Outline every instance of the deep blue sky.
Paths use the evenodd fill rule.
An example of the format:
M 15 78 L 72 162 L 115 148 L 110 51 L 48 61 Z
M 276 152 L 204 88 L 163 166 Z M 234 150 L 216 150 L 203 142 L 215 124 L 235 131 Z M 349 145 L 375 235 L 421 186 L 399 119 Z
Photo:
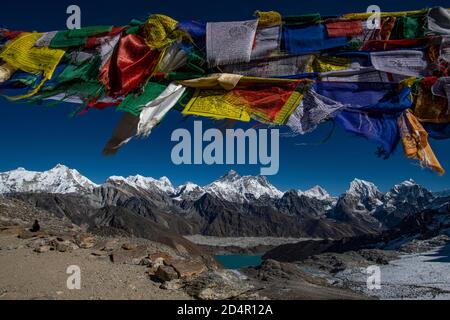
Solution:
M 113 110 L 99 111 L 93 110 L 82 116 L 72 118 L 68 116 L 74 107 L 67 104 L 50 107 L 16 104 L 11 104 L 1 97 L 0 105 L 0 172 L 21 166 L 31 170 L 47 170 L 59 162 L 75 168 L 96 182 L 101 182 L 110 175 L 131 175 L 138 174 L 155 177 L 168 176 L 174 184 L 180 184 L 188 180 L 204 185 L 233 168 L 241 174 L 259 174 L 259 166 L 176 166 L 171 163 L 170 154 L 174 143 L 170 142 L 170 135 L 173 129 L 179 127 L 192 127 L 192 120 L 183 121 L 177 112 L 173 112 L 153 133 L 149 139 L 133 141 L 113 157 L 102 157 L 101 152 L 121 114 Z M 449 1 L 376 1 L 372 0 L 332 1 L 241 0 L 216 1 L 182 0 L 146 1 L 140 0 L 112 1 L 23 0 L 19 1 L 3 1 L 0 13 L 0 24 L 15 29 L 46 31 L 65 28 L 67 5 L 78 4 L 82 11 L 82 25 L 124 24 L 133 18 L 144 18 L 150 13 L 165 13 L 179 20 L 190 19 L 209 21 L 221 21 L 251 18 L 255 10 L 275 10 L 287 15 L 319 12 L 323 15 L 365 11 L 369 4 L 378 4 L 383 11 L 410 10 L 439 5 L 444 6 Z M 450 187 L 450 154 L 449 141 L 431 141 L 432 146 L 441 163 L 449 172 L 441 177 L 430 171 L 420 168 L 417 162 L 404 158 L 401 146 L 389 160 L 378 159 L 374 154 L 376 145 L 336 129 L 332 138 L 326 144 L 316 145 L 330 130 L 327 124 L 307 136 L 281 139 L 280 168 L 279 174 L 268 178 L 280 189 L 299 188 L 303 190 L 319 183 L 335 195 L 345 191 L 350 181 L 356 177 L 372 181 L 385 191 L 394 184 L 410 178 L 436 191 Z

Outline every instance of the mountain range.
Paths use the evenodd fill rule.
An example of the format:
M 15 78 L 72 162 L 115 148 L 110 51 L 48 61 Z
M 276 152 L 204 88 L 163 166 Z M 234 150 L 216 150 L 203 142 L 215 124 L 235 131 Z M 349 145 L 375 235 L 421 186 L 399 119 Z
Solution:
M 351 182 L 348 190 L 337 198 L 318 185 L 307 191 L 291 190 L 282 193 L 263 176 L 240 176 L 235 170 L 203 187 L 190 182 L 176 187 L 165 177 L 158 179 L 137 175 L 128 177 L 111 176 L 102 184 L 96 184 L 76 171 L 60 164 L 47 171 L 41 172 L 28 171 L 23 168 L 0 173 L 0 194 L 6 197 L 19 199 L 53 212 L 58 215 L 63 215 L 88 229 L 107 232 L 115 231 L 143 237 L 151 237 L 148 233 L 157 230 L 185 235 L 199 234 L 219 237 L 253 236 L 336 238 L 375 233 L 394 227 L 408 216 L 430 208 L 437 209 L 448 206 L 450 199 L 449 192 L 433 193 L 411 179 L 394 186 L 386 193 L 381 192 L 373 183 L 358 179 Z

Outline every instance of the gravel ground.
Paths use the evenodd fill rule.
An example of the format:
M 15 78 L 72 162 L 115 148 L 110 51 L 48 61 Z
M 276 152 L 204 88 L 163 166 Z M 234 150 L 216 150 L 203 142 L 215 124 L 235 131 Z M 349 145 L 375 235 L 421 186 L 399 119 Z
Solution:
M 422 253 L 410 254 L 401 256 L 400 259 L 392 261 L 389 265 L 381 266 L 381 290 L 369 290 L 366 285 L 367 275 L 360 270 L 346 270 L 337 274 L 336 277 L 342 280 L 351 288 L 373 297 L 377 297 L 381 299 L 443 299 L 447 300 L 450 299 L 450 244 L 433 250 Z
M 132 299 L 153 300 L 176 299 L 191 299 L 186 294 L 180 291 L 168 291 L 160 289 L 158 284 L 152 282 L 145 273 L 145 267 L 140 266 L 112 264 L 108 259 L 90 257 L 90 250 L 76 250 L 70 253 L 50 252 L 39 254 L 34 252 L 29 248 L 25 246 L 23 241 L 14 236 L 0 235 L 0 299 L 78 299 L 86 300 L 90 299 L 99 300 L 106 299 L 119 300 Z M 78 265 L 81 270 L 81 290 L 68 290 L 66 283 L 69 276 L 66 271 L 69 265 Z

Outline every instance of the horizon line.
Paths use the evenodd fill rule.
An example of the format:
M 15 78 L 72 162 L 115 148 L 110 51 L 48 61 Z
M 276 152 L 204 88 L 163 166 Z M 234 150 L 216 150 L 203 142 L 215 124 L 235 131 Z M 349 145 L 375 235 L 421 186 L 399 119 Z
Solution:
M 161 181 L 164 178 L 168 179 L 173 188 L 176 189 L 189 183 L 191 183 L 203 188 L 212 183 L 230 174 L 235 173 L 242 178 L 247 177 L 263 177 L 268 180 L 269 183 L 282 193 L 286 193 L 290 191 L 296 191 L 305 192 L 315 188 L 315 187 L 319 187 L 325 190 L 330 196 L 335 197 L 347 193 L 353 181 L 358 180 L 374 184 L 374 185 L 380 192 L 385 193 L 389 192 L 392 188 L 405 182 L 410 181 L 414 182 L 418 185 L 423 187 L 433 193 L 437 192 L 441 192 L 445 191 L 450 190 L 450 188 L 445 188 L 434 192 L 431 188 L 428 188 L 418 183 L 412 178 L 410 178 L 398 183 L 394 183 L 390 189 L 386 192 L 381 191 L 378 186 L 374 183 L 365 179 L 355 178 L 349 183 L 348 189 L 342 192 L 338 195 L 334 193 L 330 193 L 327 189 L 318 184 L 316 184 L 309 188 L 304 190 L 297 188 L 293 187 L 286 190 L 282 190 L 276 185 L 270 181 L 269 176 L 257 175 L 241 175 L 235 170 L 230 170 L 226 173 L 213 180 L 209 183 L 202 185 L 190 180 L 184 182 L 178 185 L 174 185 L 171 178 L 166 175 L 161 176 L 160 178 L 156 178 L 151 176 L 145 176 L 138 173 L 134 175 L 128 175 L 127 177 L 120 175 L 111 175 L 106 178 L 103 182 L 96 182 L 90 178 L 86 175 L 82 174 L 79 170 L 60 163 L 58 163 L 50 168 L 51 169 L 41 171 L 29 170 L 24 167 L 20 166 L 10 170 L 0 172 L 1 174 L 22 169 L 25 171 L 32 172 L 41 173 L 49 171 L 58 167 L 62 167 L 66 168 L 70 170 L 75 170 L 81 175 L 86 178 L 93 183 L 97 185 L 102 185 L 108 182 L 109 179 L 114 178 L 120 178 L 127 179 L 127 178 L 140 176 L 140 177 L 153 179 L 157 181 Z

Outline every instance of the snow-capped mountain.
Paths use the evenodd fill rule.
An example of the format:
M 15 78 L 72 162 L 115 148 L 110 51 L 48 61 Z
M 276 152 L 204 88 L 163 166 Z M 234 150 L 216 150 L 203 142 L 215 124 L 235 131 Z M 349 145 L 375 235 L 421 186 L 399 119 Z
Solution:
M 377 198 L 381 196 L 382 194 L 379 190 L 375 185 L 374 183 L 359 179 L 354 179 L 351 183 L 349 188 L 346 192 L 356 196 L 363 199 L 370 198 Z
M 166 177 L 162 177 L 158 180 L 150 177 L 146 177 L 139 175 L 134 176 L 130 176 L 126 178 L 121 176 L 112 176 L 106 181 L 110 183 L 121 184 L 126 184 L 133 187 L 142 189 L 147 190 L 159 191 L 171 194 L 175 193 L 175 189 L 172 184 L 170 180 Z
M 435 197 L 429 190 L 418 184 L 413 180 L 410 179 L 394 186 L 391 190 L 386 193 L 383 198 L 383 204 L 376 209 L 375 215 L 385 226 L 390 227 L 394 226 L 407 217 L 422 211 L 422 210 L 435 207 L 435 201 L 440 201 L 440 199 Z
M 441 191 L 435 192 L 432 194 L 436 197 L 450 197 L 450 189 L 446 189 Z
M 232 171 L 217 180 L 205 186 L 200 186 L 191 182 L 175 187 L 167 177 L 156 179 L 139 175 L 126 177 L 116 176 L 109 177 L 103 186 L 112 185 L 119 186 L 125 184 L 133 188 L 154 192 L 158 192 L 167 196 L 176 201 L 188 200 L 195 201 L 207 193 L 225 201 L 240 203 L 269 198 L 274 200 L 281 199 L 285 193 L 276 188 L 264 176 L 240 176 L 236 171 Z M 0 173 L 0 194 L 28 192 L 49 193 L 78 193 L 85 194 L 100 186 L 80 174 L 77 170 L 71 169 L 63 165 L 58 165 L 47 171 L 41 172 L 29 171 L 23 168 L 19 168 L 8 172 Z M 404 210 L 406 206 L 413 206 L 421 208 L 427 207 L 438 195 L 432 193 L 412 180 L 408 180 L 396 185 L 388 192 L 384 194 L 371 182 L 355 178 L 351 183 L 349 188 L 341 198 L 347 195 L 353 198 L 357 207 L 372 213 L 376 211 L 378 215 L 386 215 L 395 211 Z M 327 208 L 335 206 L 339 199 L 332 197 L 323 187 L 316 186 L 306 191 L 296 191 L 298 196 L 326 202 Z
M 47 171 L 41 172 L 29 171 L 23 168 L 19 168 L 11 171 L 0 173 L 0 194 L 8 193 L 23 192 L 50 193 L 57 193 L 61 194 L 74 193 L 88 193 L 98 186 L 87 178 L 81 175 L 77 170 L 71 169 L 63 165 L 58 164 L 53 168 Z
M 327 191 L 320 186 L 314 186 L 314 187 L 308 190 L 304 191 L 299 190 L 298 193 L 299 196 L 305 196 L 311 198 L 313 198 L 319 200 L 335 200 Z
M 125 210 L 126 215 L 131 213 L 151 218 L 159 223 L 178 232 L 195 232 L 207 235 L 228 237 L 239 236 L 318 237 L 325 238 L 337 238 L 375 232 L 394 227 L 407 217 L 431 208 L 447 210 L 450 202 L 448 198 L 435 196 L 425 188 L 410 180 L 396 185 L 384 195 L 372 182 L 356 179 L 350 185 L 348 191 L 338 198 L 334 197 L 319 185 L 305 191 L 291 190 L 284 193 L 271 184 L 264 176 L 241 176 L 233 171 L 205 186 L 200 186 L 191 182 L 174 187 L 167 177 L 156 179 L 138 175 L 129 177 L 111 176 L 103 185 L 97 185 L 76 171 L 58 164 L 55 168 L 42 172 L 28 171 L 22 168 L 6 172 L 0 174 L 0 194 L 13 193 L 7 196 L 47 204 L 70 215 L 74 214 L 77 219 L 83 219 L 83 214 L 92 209 L 92 215 L 100 208 L 107 210 Z M 79 202 L 92 207 L 81 215 L 77 207 Z M 75 194 L 60 196 L 56 194 Z M 49 197 L 48 193 L 55 194 Z
M 224 200 L 237 203 L 245 201 L 245 200 L 258 199 L 263 196 L 267 196 L 271 198 L 281 198 L 284 194 L 271 184 L 266 177 L 260 176 L 240 176 L 236 171 L 230 171 L 229 173 L 219 179 L 208 185 L 204 188 L 206 192 Z
M 174 197 L 175 200 L 194 200 L 198 199 L 203 196 L 206 192 L 202 187 L 198 185 L 191 182 L 187 182 L 186 184 L 180 186 L 175 190 Z
M 398 207 L 399 204 L 405 204 L 419 206 L 424 207 L 430 203 L 434 198 L 433 194 L 428 190 L 422 186 L 416 183 L 414 180 L 410 179 L 394 186 L 384 197 L 384 207 L 387 208 Z
M 384 195 L 379 190 L 374 183 L 359 179 L 354 179 L 351 183 L 349 188 L 346 193 L 353 196 L 360 201 L 360 202 L 367 210 L 371 211 L 377 207 L 383 204 L 382 200 Z

